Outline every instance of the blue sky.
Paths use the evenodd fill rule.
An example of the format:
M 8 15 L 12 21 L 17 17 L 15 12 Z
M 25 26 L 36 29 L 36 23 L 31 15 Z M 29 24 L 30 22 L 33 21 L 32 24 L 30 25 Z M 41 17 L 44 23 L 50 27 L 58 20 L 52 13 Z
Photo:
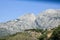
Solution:
M 43 11 L 43 10 L 50 9 L 60 9 L 60 1 L 58 1 L 60 0 L 56 1 L 52 0 L 54 1 L 48 0 L 50 1 L 46 0 L 48 1 L 40 0 L 42 1 L 38 0 L 32 0 L 34 1 L 30 0 L 0 0 L 0 22 L 5 22 L 9 20 L 12 20 L 18 18 L 18 17 L 23 15 L 27 13 L 34 13 L 36 15 Z

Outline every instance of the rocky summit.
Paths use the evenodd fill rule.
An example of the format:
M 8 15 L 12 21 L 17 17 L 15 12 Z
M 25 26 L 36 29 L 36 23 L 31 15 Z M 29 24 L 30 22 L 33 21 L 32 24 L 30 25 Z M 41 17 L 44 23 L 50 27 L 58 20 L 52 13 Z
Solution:
M 38 29 L 36 28 L 41 29 L 45 29 L 43 30 L 47 29 L 51 29 L 57 27 L 60 23 L 60 10 L 58 9 L 54 10 L 56 9 L 50 9 L 46 10 L 42 12 L 38 15 L 36 17 L 33 13 L 29 13 L 17 18 L 18 19 L 8 21 L 4 23 L 0 23 L 0 37 L 8 35 L 14 34 L 18 32 L 23 32 L 24 30 L 31 29 Z
M 39 28 L 46 29 L 51 29 L 59 25 L 60 25 L 60 10 L 49 9 L 45 11 L 44 11 L 38 15 L 38 17 L 36 19 L 36 24 L 37 24 Z

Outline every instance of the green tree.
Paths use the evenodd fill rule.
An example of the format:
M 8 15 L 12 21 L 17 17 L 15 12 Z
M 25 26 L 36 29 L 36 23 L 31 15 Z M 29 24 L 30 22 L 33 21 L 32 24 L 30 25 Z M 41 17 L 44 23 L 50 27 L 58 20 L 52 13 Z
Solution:
M 49 40 L 60 40 L 60 24 L 59 26 L 55 28 L 51 37 Z

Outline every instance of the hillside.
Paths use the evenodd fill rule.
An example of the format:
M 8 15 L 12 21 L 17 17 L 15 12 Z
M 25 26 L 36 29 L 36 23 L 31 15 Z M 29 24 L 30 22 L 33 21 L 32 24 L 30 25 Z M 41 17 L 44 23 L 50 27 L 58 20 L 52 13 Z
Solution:
M 35 33 L 38 35 L 39 34 L 40 37 L 40 31 L 42 35 L 45 35 L 47 33 L 47 31 L 45 32 L 46 29 L 51 31 L 48 31 L 48 32 L 51 32 L 51 34 L 50 33 L 49 38 L 52 33 L 54 33 L 52 32 L 53 30 L 49 30 L 58 27 L 58 25 L 60 25 L 60 10 L 56 10 L 56 9 L 49 9 L 42 12 L 40 14 L 37 15 L 35 15 L 31 13 L 29 13 L 19 17 L 16 19 L 13 20 L 10 20 L 4 23 L 0 23 L 0 38 L 6 37 L 6 36 L 13 35 L 17 33 L 23 33 L 24 31 L 27 31 L 30 32 L 31 31 L 32 34 L 31 35 L 33 34 L 33 36 L 36 36 Z M 27 34 L 28 35 L 28 34 L 30 35 L 29 33 Z M 31 30 L 33 30 L 32 32 Z M 18 34 L 21 35 L 21 34 Z M 38 30 L 38 31 L 37 31 Z M 39 32 L 39 33 L 38 32 Z M 26 36 L 26 35 L 25 35 Z M 44 37 L 44 36 L 43 36 Z M 15 37 L 14 37 L 15 38 Z M 33 37 L 32 37 L 33 38 Z M 35 38 L 36 38 L 36 37 Z
M 42 31 L 39 29 L 35 29 L 25 30 L 24 32 L 20 32 L 12 35 L 7 36 L 4 38 L 0 38 L 0 40 L 60 40 L 60 26 L 57 27 L 49 30 L 45 30 L 43 31 L 42 29 Z

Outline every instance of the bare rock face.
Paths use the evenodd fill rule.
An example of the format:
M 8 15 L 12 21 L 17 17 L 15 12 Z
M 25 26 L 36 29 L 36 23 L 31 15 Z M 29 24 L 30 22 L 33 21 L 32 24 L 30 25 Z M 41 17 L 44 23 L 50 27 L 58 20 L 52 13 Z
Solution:
M 19 18 L 14 20 L 8 21 L 5 23 L 0 23 L 0 36 L 4 36 L 17 33 L 17 32 L 21 32 L 27 29 L 36 29 L 36 25 L 35 27 L 36 24 L 34 22 L 36 18 L 34 14 L 27 14 L 25 15 L 24 15 L 20 17 Z M 3 30 L 3 31 L 2 32 L 2 30 Z
M 30 13 L 31 14 L 26 14 L 14 20 L 11 20 L 4 23 L 0 23 L 0 37 L 3 36 L 14 34 L 18 32 L 21 32 L 28 29 L 37 29 L 35 28 L 44 29 L 50 29 L 55 27 L 59 25 L 60 23 L 60 10 L 49 9 L 45 11 L 44 11 L 38 15 L 36 17 L 35 15 Z
M 36 22 L 38 26 L 39 27 L 43 29 L 48 29 L 53 28 L 59 25 L 60 25 L 60 10 L 49 9 L 45 11 L 41 13 L 40 12 L 40 16 L 39 14 L 37 18 L 36 17 Z

